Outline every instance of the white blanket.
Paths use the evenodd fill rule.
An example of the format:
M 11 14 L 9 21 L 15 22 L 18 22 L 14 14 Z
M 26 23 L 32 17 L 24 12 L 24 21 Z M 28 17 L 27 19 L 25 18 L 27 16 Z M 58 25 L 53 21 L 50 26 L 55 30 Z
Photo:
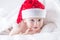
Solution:
M 56 33 L 37 33 L 39 34 L 29 35 L 16 35 L 12 36 L 4 35 L 0 35 L 0 40 L 59 40 L 59 38 Z

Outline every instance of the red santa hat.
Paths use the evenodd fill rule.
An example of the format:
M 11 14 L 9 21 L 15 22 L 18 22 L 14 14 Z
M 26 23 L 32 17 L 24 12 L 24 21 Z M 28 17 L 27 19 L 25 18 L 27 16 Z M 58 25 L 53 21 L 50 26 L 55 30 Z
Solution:
M 42 2 L 40 2 L 37 0 L 25 0 L 25 1 L 22 5 L 19 12 L 17 20 L 17 24 L 18 24 L 24 19 L 34 17 L 45 18 L 46 17 L 46 13 L 45 6 Z

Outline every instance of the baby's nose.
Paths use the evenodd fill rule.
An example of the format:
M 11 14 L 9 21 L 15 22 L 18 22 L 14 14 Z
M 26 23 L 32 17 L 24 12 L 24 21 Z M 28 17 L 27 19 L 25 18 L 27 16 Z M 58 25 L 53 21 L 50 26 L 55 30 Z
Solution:
M 37 20 L 34 24 L 34 26 L 37 26 L 38 24 Z

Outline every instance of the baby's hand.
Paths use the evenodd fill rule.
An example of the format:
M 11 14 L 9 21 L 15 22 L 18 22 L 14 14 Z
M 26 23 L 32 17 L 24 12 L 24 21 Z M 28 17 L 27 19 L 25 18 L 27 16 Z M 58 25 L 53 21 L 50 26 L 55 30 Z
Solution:
M 26 35 L 27 34 L 34 34 L 35 33 L 32 29 L 28 28 L 25 32 L 24 34 Z

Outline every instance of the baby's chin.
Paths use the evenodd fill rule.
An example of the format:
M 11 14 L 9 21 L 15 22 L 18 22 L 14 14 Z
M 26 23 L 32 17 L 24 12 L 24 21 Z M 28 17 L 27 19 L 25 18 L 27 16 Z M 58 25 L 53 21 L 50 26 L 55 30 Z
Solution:
M 32 32 L 40 32 L 40 29 L 34 29 L 36 30 L 32 30 Z

